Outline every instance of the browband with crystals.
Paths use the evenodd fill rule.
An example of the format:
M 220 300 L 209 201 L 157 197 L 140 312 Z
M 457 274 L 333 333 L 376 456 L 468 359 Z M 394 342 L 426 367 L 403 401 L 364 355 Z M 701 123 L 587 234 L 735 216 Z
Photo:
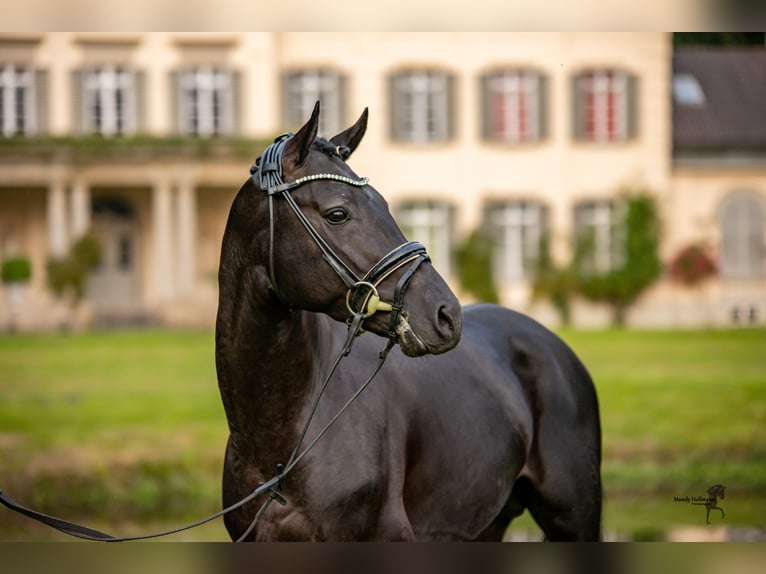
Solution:
M 294 189 L 305 183 L 318 180 L 332 180 L 358 187 L 362 187 L 368 184 L 368 178 L 355 179 L 338 174 L 324 173 L 308 175 L 289 182 L 284 182 L 282 178 L 282 158 L 287 142 L 295 135 L 290 132 L 286 132 L 275 139 L 273 143 L 266 149 L 257 163 L 250 169 L 253 180 L 258 174 L 258 181 L 254 181 L 269 196 Z

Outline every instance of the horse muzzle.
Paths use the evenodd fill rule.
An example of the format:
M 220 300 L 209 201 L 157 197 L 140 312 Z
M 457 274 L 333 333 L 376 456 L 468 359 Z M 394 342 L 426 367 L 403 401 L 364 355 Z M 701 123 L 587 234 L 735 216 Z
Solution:
M 403 353 L 408 356 L 415 357 L 430 354 L 436 355 L 444 353 L 454 348 L 459 343 L 462 330 L 462 310 L 456 299 L 453 304 L 445 303 L 437 306 L 430 321 L 425 322 L 422 317 L 418 322 L 418 326 L 413 326 L 414 320 L 407 312 L 403 312 L 398 323 L 396 330 L 398 336 L 397 341 Z

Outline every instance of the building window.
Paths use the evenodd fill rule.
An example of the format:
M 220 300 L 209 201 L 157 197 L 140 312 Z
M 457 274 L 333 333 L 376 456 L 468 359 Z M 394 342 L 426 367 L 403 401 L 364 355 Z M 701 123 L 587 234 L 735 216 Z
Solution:
M 318 130 L 320 136 L 331 137 L 341 131 L 343 118 L 344 78 L 335 72 L 319 70 L 309 70 L 287 73 L 284 78 L 284 108 L 286 125 L 298 128 L 304 124 L 310 116 L 316 101 L 321 101 L 321 111 Z
M 234 126 L 234 76 L 231 71 L 210 67 L 182 70 L 178 77 L 179 97 L 179 127 L 181 133 L 202 136 L 209 136 L 232 133 Z
M 11 137 L 17 135 L 27 135 L 35 131 L 35 73 L 27 67 L 10 64 L 0 64 L 0 130 L 3 137 Z
M 104 66 L 85 70 L 82 77 L 83 99 L 83 126 L 86 133 L 96 133 L 107 136 L 130 134 L 136 132 L 136 81 L 134 72 L 121 67 L 109 66 Z
M 485 75 L 482 79 L 482 93 L 483 133 L 486 140 L 508 143 L 522 143 L 539 141 L 543 136 L 545 111 L 545 78 L 532 70 L 507 70 Z
M 624 72 L 612 70 L 587 71 L 574 78 L 574 130 L 576 139 L 593 142 L 616 142 L 629 140 L 636 135 L 636 78 Z
M 529 279 L 533 277 L 540 254 L 542 242 L 545 235 L 547 214 L 544 206 L 538 202 L 530 201 L 509 201 L 490 204 L 486 210 L 486 221 L 494 239 L 493 262 L 494 276 L 500 280 L 512 280 Z
M 581 258 L 582 270 L 587 273 L 606 273 L 619 268 L 625 263 L 626 233 L 625 224 L 626 208 L 624 202 L 617 200 L 604 200 L 584 202 L 575 207 L 575 246 L 576 256 Z
M 453 120 L 451 116 L 452 102 L 452 77 L 446 73 L 431 71 L 415 71 L 395 74 L 390 79 L 390 106 L 392 134 L 393 140 L 417 143 L 447 141 L 451 136 Z
M 685 106 L 700 106 L 704 105 L 706 100 L 704 92 L 699 82 L 696 77 L 690 74 L 675 74 L 673 77 L 672 86 L 673 96 L 676 103 Z
M 766 273 L 766 208 L 761 197 L 753 193 L 740 192 L 731 195 L 724 200 L 719 213 L 719 221 L 721 234 L 720 267 L 722 276 L 732 278 L 762 278 Z
M 446 276 L 450 273 L 451 261 L 452 209 L 446 202 L 418 201 L 405 204 L 397 209 L 397 221 L 408 240 L 421 242 L 427 249 L 434 267 Z

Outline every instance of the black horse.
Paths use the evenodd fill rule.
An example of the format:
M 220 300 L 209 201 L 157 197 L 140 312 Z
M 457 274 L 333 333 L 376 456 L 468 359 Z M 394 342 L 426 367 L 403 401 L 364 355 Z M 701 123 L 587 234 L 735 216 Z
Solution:
M 500 540 L 510 521 L 528 508 L 548 540 L 599 540 L 601 511 L 600 428 L 597 399 L 591 377 L 576 356 L 556 335 L 524 315 L 491 304 L 461 308 L 454 294 L 418 249 L 413 249 L 419 268 L 395 267 L 377 283 L 381 300 L 400 299 L 401 311 L 383 306 L 363 323 L 364 330 L 326 388 L 306 435 L 307 441 L 332 418 L 372 371 L 386 336 L 397 342 L 378 376 L 286 478 L 279 493 L 288 504 L 270 504 L 251 529 L 259 505 L 250 503 L 226 515 L 225 524 L 231 537 L 252 540 Z M 234 504 L 272 476 L 293 450 L 324 378 L 347 337 L 349 285 L 343 275 L 365 273 L 386 255 L 408 246 L 384 199 L 344 162 L 362 140 L 367 124 L 367 109 L 353 126 L 327 141 L 316 137 L 319 114 L 318 104 L 308 122 L 293 136 L 282 141 L 280 154 L 265 154 L 253 177 L 242 186 L 232 205 L 223 241 L 219 275 L 220 295 L 216 334 L 216 360 L 220 390 L 230 429 L 223 478 L 223 505 Z M 266 169 L 276 169 L 281 178 L 272 188 L 262 183 Z M 400 291 L 406 274 L 409 283 L 402 299 Z

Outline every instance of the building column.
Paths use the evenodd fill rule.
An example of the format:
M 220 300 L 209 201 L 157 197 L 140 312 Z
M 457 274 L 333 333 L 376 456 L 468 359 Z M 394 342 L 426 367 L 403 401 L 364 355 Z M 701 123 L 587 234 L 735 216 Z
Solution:
M 77 180 L 73 185 L 71 191 L 71 240 L 75 241 L 79 239 L 88 232 L 91 225 L 91 203 L 90 190 L 86 183 L 81 180 Z
M 170 183 L 166 180 L 162 180 L 155 183 L 152 193 L 152 230 L 154 289 L 157 300 L 163 302 L 171 300 L 174 294 L 174 270 L 172 249 L 173 245 L 172 223 L 172 189 Z
M 195 187 L 192 181 L 181 181 L 177 190 L 176 215 L 177 229 L 177 248 L 178 262 L 177 273 L 179 295 L 190 296 L 194 294 L 195 288 L 196 264 L 195 266 L 196 246 L 197 208 Z
M 46 208 L 47 212 L 47 226 L 49 254 L 53 257 L 63 257 L 67 255 L 68 238 L 66 200 L 66 187 L 62 181 L 52 181 L 48 188 L 47 204 Z

